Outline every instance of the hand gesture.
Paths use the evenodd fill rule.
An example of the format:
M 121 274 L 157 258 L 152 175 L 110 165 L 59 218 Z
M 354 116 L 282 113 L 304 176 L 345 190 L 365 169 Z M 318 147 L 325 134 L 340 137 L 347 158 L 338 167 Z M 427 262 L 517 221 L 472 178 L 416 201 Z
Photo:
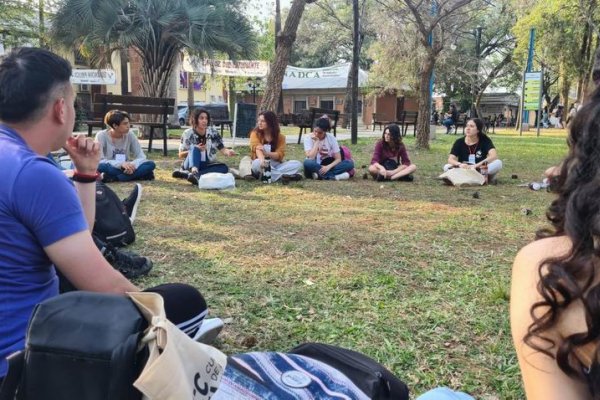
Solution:
M 80 134 L 75 137 L 69 137 L 66 142 L 63 148 L 69 155 L 74 165 L 76 171 L 82 174 L 95 174 L 100 160 L 100 144 L 93 139 L 83 134 Z

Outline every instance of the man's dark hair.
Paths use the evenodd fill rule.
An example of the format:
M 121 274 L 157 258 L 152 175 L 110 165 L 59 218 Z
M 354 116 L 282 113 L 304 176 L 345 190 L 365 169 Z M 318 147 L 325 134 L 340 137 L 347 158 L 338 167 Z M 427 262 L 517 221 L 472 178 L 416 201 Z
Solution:
M 112 128 L 119 125 L 124 121 L 122 120 L 126 119 L 130 120 L 129 114 L 123 111 L 117 110 L 110 110 L 105 116 L 104 120 L 105 124 Z
M 0 62 L 0 120 L 9 123 L 17 123 L 29 120 L 37 120 L 48 103 L 56 99 L 52 92 L 62 85 L 68 84 L 72 71 L 70 64 L 60 56 L 43 49 L 22 47 L 15 49 Z

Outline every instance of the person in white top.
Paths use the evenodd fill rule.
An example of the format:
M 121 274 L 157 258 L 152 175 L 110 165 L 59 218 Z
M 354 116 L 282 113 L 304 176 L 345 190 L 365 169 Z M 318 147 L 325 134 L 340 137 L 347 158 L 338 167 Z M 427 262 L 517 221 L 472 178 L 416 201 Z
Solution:
M 105 117 L 105 123 L 110 128 L 98 132 L 95 139 L 100 143 L 101 159 L 97 169 L 102 175 L 103 182 L 120 181 L 143 180 L 154 180 L 155 162 L 147 159 L 135 135 L 130 129 L 130 120 L 129 116 L 126 112 L 117 110 L 110 110 Z
M 328 118 L 320 118 L 316 123 L 315 127 L 311 135 L 305 136 L 304 147 L 306 158 L 304 162 L 304 170 L 306 178 L 332 180 L 343 180 L 351 178 L 349 173 L 354 167 L 354 162 L 351 160 L 343 160 L 341 154 L 339 145 L 335 136 L 329 133 L 330 123 Z

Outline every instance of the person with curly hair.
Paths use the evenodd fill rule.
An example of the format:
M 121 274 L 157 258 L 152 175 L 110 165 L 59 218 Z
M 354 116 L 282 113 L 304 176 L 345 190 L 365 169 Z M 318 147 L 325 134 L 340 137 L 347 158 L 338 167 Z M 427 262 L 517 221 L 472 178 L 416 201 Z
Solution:
M 555 190 L 557 197 L 550 205 L 547 215 L 552 227 L 538 231 L 536 240 L 520 250 L 514 261 L 511 294 L 511 330 L 528 400 L 600 399 L 600 152 L 600 90 L 596 90 L 590 101 L 574 118 L 568 140 L 569 152 L 561 164 Z

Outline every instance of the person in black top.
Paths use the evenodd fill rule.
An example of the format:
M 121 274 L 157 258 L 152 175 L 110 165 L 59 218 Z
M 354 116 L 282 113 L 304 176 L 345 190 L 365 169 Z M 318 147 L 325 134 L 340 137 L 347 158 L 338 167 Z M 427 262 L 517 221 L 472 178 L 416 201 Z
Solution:
M 473 118 L 468 121 L 465 127 L 465 136 L 456 140 L 452 148 L 448 158 L 448 162 L 444 167 L 444 171 L 454 168 L 478 169 L 485 161 L 488 165 L 488 175 L 491 182 L 502 167 L 502 161 L 498 159 L 497 152 L 491 139 L 482 132 L 484 125 L 483 121 L 477 118 Z

